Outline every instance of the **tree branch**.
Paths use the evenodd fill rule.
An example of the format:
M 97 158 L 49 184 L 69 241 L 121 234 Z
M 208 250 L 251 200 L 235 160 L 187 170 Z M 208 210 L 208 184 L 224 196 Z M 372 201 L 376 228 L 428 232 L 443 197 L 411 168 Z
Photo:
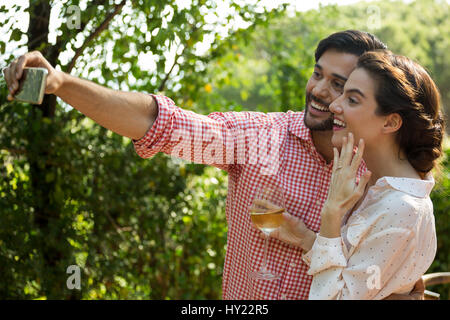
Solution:
M 106 215 L 109 221 L 110 221 L 113 226 L 115 230 L 119 235 L 122 239 L 122 240 L 126 241 L 125 237 L 123 236 L 122 232 L 125 232 L 132 231 L 132 228 L 130 227 L 120 227 L 115 221 L 109 213 L 110 212 L 106 211 Z
M 169 71 L 165 76 L 165 77 L 160 85 L 158 89 L 159 92 L 162 92 L 164 90 L 166 82 L 167 82 L 175 66 L 178 65 L 178 59 L 183 55 L 185 51 L 188 46 L 185 44 L 183 49 L 182 52 L 175 57 L 174 62 Z M 204 24 L 203 24 L 199 27 L 197 27 L 194 25 L 191 31 L 191 34 L 195 33 L 198 30 L 203 28 Z
M 65 34 L 60 34 L 57 38 L 55 46 L 58 51 L 62 51 L 66 48 L 65 47 L 70 40 L 71 38 L 66 37 L 63 41 L 64 35 Z M 93 1 L 89 3 L 86 9 L 86 11 L 88 11 L 93 7 L 95 6 L 104 5 L 105 0 L 96 0 L 98 1 Z M 80 24 L 80 28 L 76 30 L 78 31 L 76 32 L 83 32 L 86 26 L 87 26 L 87 22 L 83 21 Z
M 27 154 L 27 153 L 26 149 L 12 148 L 8 148 L 2 147 L 0 150 L 4 150 L 11 154 L 15 156 L 19 156 L 22 155 Z
M 186 45 L 183 49 L 182 53 L 177 55 L 175 59 L 174 58 L 174 62 L 169 71 L 166 75 L 158 89 L 159 92 L 162 92 L 164 89 L 166 83 L 170 76 L 170 75 L 174 68 L 178 63 L 178 59 L 183 55 L 185 48 L 186 50 Z
M 103 31 L 107 28 L 110 22 L 121 10 L 126 3 L 126 0 L 123 0 L 120 4 L 116 5 L 115 8 L 105 19 L 85 40 L 81 47 L 77 49 L 74 56 L 70 62 L 66 70 L 67 74 L 68 72 L 69 74 L 75 65 L 76 61 L 90 42 L 94 39 Z

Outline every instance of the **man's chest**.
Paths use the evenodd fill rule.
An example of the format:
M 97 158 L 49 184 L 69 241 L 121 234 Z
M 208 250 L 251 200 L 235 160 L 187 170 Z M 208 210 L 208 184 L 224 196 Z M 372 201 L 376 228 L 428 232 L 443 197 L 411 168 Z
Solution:
M 331 164 L 327 165 L 324 161 L 311 151 L 298 147 L 285 150 L 282 170 L 280 170 L 280 175 L 283 182 L 283 187 L 286 197 L 286 208 L 289 213 L 303 220 L 308 227 L 317 232 L 320 230 L 320 215 L 322 207 L 327 197 L 331 175 Z
M 291 214 L 303 220 L 308 227 L 317 232 L 320 230 L 320 215 L 321 209 L 326 199 L 331 177 L 331 164 L 327 164 L 313 152 L 295 141 L 286 141 L 280 153 L 277 165 L 277 169 L 275 173 L 270 175 L 262 175 L 261 167 L 256 166 L 243 168 L 242 176 L 236 190 L 238 194 L 247 194 L 249 203 L 253 198 L 252 190 L 264 184 L 277 184 L 282 190 L 284 194 L 286 210 Z

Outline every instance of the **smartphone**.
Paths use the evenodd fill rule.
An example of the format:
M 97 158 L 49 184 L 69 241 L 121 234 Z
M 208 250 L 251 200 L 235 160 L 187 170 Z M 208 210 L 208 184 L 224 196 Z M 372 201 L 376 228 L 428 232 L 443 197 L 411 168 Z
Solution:
M 33 104 L 41 104 L 43 100 L 45 91 L 46 81 L 48 73 L 47 69 L 43 68 L 37 68 L 27 67 L 23 69 L 23 73 L 22 77 L 19 81 L 19 88 L 15 94 L 14 99 L 18 101 L 27 102 Z

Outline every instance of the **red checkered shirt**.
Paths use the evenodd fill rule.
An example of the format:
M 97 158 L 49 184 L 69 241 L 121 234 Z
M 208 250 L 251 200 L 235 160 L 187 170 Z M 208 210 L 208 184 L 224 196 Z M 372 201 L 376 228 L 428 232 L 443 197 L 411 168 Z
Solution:
M 284 192 L 286 209 L 290 214 L 302 219 L 308 228 L 316 232 L 320 231 L 320 215 L 322 206 L 327 196 L 331 175 L 332 163 L 327 163 L 314 147 L 310 131 L 303 123 L 304 112 L 269 113 L 253 112 L 216 112 L 206 116 L 179 108 L 167 97 L 153 95 L 157 102 L 159 109 L 158 117 L 144 137 L 133 142 L 138 155 L 146 159 L 161 152 L 190 161 L 216 166 L 228 172 L 228 193 L 226 205 L 226 216 L 228 225 L 227 246 L 223 275 L 222 290 L 223 299 L 251 299 L 250 288 L 254 288 L 254 295 L 261 299 L 307 299 L 312 277 L 306 274 L 309 267 L 302 261 L 302 250 L 275 239 L 270 239 L 267 257 L 269 270 L 282 276 L 278 281 L 251 280 L 248 274 L 252 271 L 257 271 L 263 266 L 264 241 L 259 230 L 252 224 L 249 213 L 249 207 L 259 186 L 266 183 L 278 183 Z M 364 171 L 363 165 L 359 171 L 359 175 Z

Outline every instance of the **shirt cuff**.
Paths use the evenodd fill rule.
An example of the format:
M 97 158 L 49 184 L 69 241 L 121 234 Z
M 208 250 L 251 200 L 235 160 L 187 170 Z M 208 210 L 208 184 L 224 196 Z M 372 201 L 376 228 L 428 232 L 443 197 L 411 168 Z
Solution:
M 135 150 L 140 157 L 144 158 L 148 158 L 153 156 L 160 151 L 160 150 L 164 145 L 163 143 L 159 143 L 162 139 L 165 127 L 166 127 L 170 118 L 170 107 L 176 104 L 170 99 L 164 96 L 155 95 L 151 94 L 155 101 L 158 107 L 158 115 L 151 127 L 149 129 L 143 137 L 137 140 L 132 140 Z
M 308 275 L 313 275 L 324 270 L 334 267 L 347 267 L 347 260 L 343 252 L 343 245 L 341 237 L 335 238 L 328 238 L 318 235 L 311 250 L 306 254 L 305 253 L 304 261 L 309 259 L 309 264 L 310 268 L 308 271 Z
M 310 266 L 312 254 L 313 252 L 312 248 L 307 252 L 304 251 L 303 255 L 302 253 L 302 261 L 309 266 Z M 315 234 L 317 240 L 317 236 L 318 238 L 319 233 L 315 233 Z

